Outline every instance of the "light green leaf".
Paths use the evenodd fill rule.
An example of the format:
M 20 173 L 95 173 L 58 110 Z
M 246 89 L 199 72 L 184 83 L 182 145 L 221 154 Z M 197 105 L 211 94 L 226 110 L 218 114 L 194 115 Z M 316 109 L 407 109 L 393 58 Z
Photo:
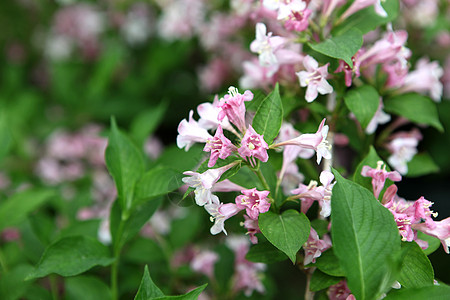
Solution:
M 386 1 L 381 1 L 382 5 L 389 16 L 383 17 L 378 15 L 374 10 L 373 6 L 370 6 L 364 9 L 357 12 L 349 17 L 341 24 L 334 30 L 334 33 L 341 33 L 352 29 L 353 28 L 357 28 L 364 34 L 375 29 L 379 26 L 387 23 L 393 21 L 397 17 L 399 9 L 399 0 L 384 0 Z
M 355 116 L 360 123 L 364 130 L 368 125 L 371 120 L 374 116 L 378 108 L 380 101 L 380 97 L 376 89 L 369 85 L 364 85 L 354 89 L 352 89 L 347 92 L 344 97 L 345 102 L 350 111 L 353 112 Z
M 160 297 L 164 297 L 164 295 L 162 291 L 157 287 L 150 276 L 149 269 L 148 271 L 148 266 L 146 265 L 144 270 L 144 274 L 139 288 L 134 300 L 145 300 L 154 299 Z
M 336 284 L 342 280 L 344 278 L 331 276 L 324 273 L 319 270 L 315 270 L 311 278 L 310 285 L 310 290 L 314 292 L 330 287 L 332 285 Z
M 269 264 L 285 260 L 288 258 L 285 254 L 272 245 L 271 243 L 267 242 L 261 242 L 251 246 L 250 250 L 246 253 L 246 259 L 252 262 L 257 262 Z
M 353 67 L 352 56 L 362 47 L 363 39 L 361 31 L 356 28 L 352 28 L 347 31 L 342 34 L 343 35 L 334 36 L 318 44 L 308 44 L 312 49 L 327 56 L 335 58 L 344 60 L 350 67 Z
M 439 169 L 438 165 L 434 162 L 433 158 L 427 153 L 422 153 L 415 155 L 412 160 L 408 163 L 408 172 L 406 176 L 409 177 L 416 177 L 426 175 L 433 173 L 438 173 Z
M 272 244 L 287 255 L 294 264 L 296 260 L 296 254 L 309 237 L 310 229 L 310 224 L 308 218 L 302 213 L 291 209 L 286 211 L 285 211 L 280 215 L 269 211 L 263 214 L 260 214 L 258 223 L 263 234 Z
M 17 225 L 25 219 L 27 215 L 42 205 L 54 196 L 54 192 L 49 190 L 30 189 L 25 191 L 19 192 L 15 194 L 10 198 L 0 204 L 0 231 L 7 227 Z
M 104 266 L 110 265 L 115 259 L 110 257 L 108 248 L 96 240 L 82 236 L 71 236 L 57 241 L 46 248 L 46 249 L 34 271 L 27 276 L 26 280 L 43 277 L 53 273 L 63 276 L 73 276 L 84 272 L 97 265 Z
M 439 300 L 448 300 L 450 293 L 450 287 L 446 285 L 441 285 L 439 286 L 433 286 L 427 287 L 406 289 L 394 290 L 390 293 L 383 299 L 387 300 L 422 300 L 426 299 Z
M 66 298 L 64 299 L 71 300 L 75 300 L 79 299 L 88 300 L 108 300 L 112 298 L 111 292 L 107 284 L 98 278 L 91 276 L 79 276 L 75 277 L 70 277 L 65 280 L 65 284 Z
M 384 111 L 402 116 L 411 121 L 419 124 L 423 124 L 430 125 L 442 132 L 444 130 L 440 122 L 437 110 L 436 105 L 431 99 L 422 95 L 415 93 L 407 93 L 409 94 L 404 94 L 388 99 L 384 101 Z
M 167 194 L 167 193 L 176 189 L 183 185 L 182 178 L 184 176 L 177 171 L 173 169 L 164 167 L 157 167 L 145 173 L 137 183 L 136 186 L 135 197 L 140 200 L 143 199 L 149 199 Z M 141 202 L 137 200 L 136 203 Z
M 30 281 L 24 281 L 24 279 L 33 269 L 33 267 L 27 264 L 22 264 L 15 267 L 7 272 L 3 273 L 4 274 L 0 279 L 0 299 L 9 300 L 23 299 L 27 290 L 31 283 Z M 4 251 L 4 249 L 1 250 Z
M 346 275 L 349 288 L 357 299 L 371 299 L 378 298 L 392 282 L 392 267 L 396 265 L 394 259 L 400 250 L 400 239 L 397 226 L 394 220 L 392 213 L 378 202 L 370 191 L 351 181 L 345 179 L 335 170 L 333 171 L 337 183 L 334 187 L 331 201 L 332 211 L 331 218 L 333 247 L 340 264 Z
M 144 162 L 141 153 L 133 143 L 129 139 L 126 135 L 119 130 L 113 117 L 111 120 L 111 130 L 105 155 L 106 165 L 115 182 L 117 189 L 120 203 L 123 208 L 124 213 L 128 214 L 133 202 L 135 185 L 144 172 Z
M 283 109 L 281 99 L 280 97 L 278 84 L 277 83 L 274 89 L 264 100 L 258 108 L 254 117 L 252 125 L 256 132 L 264 136 L 264 140 L 270 145 L 278 134 L 281 127 L 282 122 L 283 118 Z
M 441 243 L 441 242 L 438 238 L 431 236 L 425 234 L 425 233 L 418 231 L 417 234 L 417 238 L 421 240 L 426 241 L 428 244 L 428 248 L 426 249 L 422 249 L 425 254 L 428 255 L 432 254 L 434 252 L 440 247 Z
M 418 246 L 416 242 L 402 242 L 403 260 L 398 280 L 403 287 L 408 288 L 418 288 L 428 286 L 433 286 L 434 277 L 434 273 L 433 268 L 429 260 L 423 250 Z

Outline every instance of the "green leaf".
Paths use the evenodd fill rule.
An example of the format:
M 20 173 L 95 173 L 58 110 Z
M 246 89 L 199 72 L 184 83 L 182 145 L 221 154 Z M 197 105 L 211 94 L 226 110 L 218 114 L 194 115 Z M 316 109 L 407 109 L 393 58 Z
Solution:
M 250 249 L 246 255 L 246 259 L 252 262 L 257 262 L 269 264 L 285 260 L 288 258 L 285 254 L 272 245 L 271 243 L 267 242 L 263 242 L 255 245 L 252 245 Z
M 368 190 L 353 182 L 343 178 L 337 171 L 333 170 L 337 182 L 334 187 L 331 201 L 332 211 L 331 217 L 333 246 L 335 255 L 338 257 L 340 264 L 346 275 L 349 288 L 357 299 L 371 299 L 378 298 L 389 287 L 392 268 L 392 261 L 400 249 L 400 239 L 397 226 L 391 212 L 380 204 Z
M 397 17 L 399 9 L 399 0 L 386 0 L 381 2 L 384 8 L 388 15 L 387 17 L 382 17 L 377 14 L 374 10 L 373 5 L 357 12 L 349 17 L 341 24 L 334 30 L 334 33 L 341 33 L 352 29 L 353 28 L 357 28 L 364 34 L 375 29 L 379 26 L 387 23 L 394 20 Z
M 190 242 L 195 240 L 195 237 L 201 229 L 202 222 L 202 218 L 200 215 L 201 211 L 195 208 L 196 209 L 190 209 L 188 214 L 183 218 L 174 220 L 171 225 L 171 230 L 169 234 L 168 239 L 173 249 L 178 249 Z
M 123 256 L 127 261 L 139 264 L 159 262 L 163 262 L 166 261 L 166 254 L 158 244 L 154 241 L 150 239 L 146 239 L 140 238 L 141 239 L 136 239 L 127 244 L 126 250 L 123 255 Z
M 164 297 L 164 295 L 162 291 L 157 287 L 150 276 L 149 269 L 148 271 L 148 266 L 146 265 L 144 270 L 144 274 L 139 288 L 134 300 L 143 300 L 154 299 L 158 297 Z
M 151 298 L 151 299 L 160 300 L 168 300 L 172 299 L 187 300 L 197 300 L 199 296 L 206 287 L 208 285 L 206 284 L 203 285 L 183 295 L 173 296 L 167 296 L 155 298 Z
M 342 280 L 343 278 L 331 276 L 324 273 L 319 270 L 315 270 L 311 278 L 310 285 L 310 290 L 314 292 L 330 287 L 332 285 L 336 284 Z
M 371 120 L 374 116 L 378 108 L 380 101 L 380 97 L 376 89 L 369 85 L 363 85 L 363 86 L 350 90 L 345 94 L 344 99 L 346 104 L 349 109 L 353 113 L 364 129 L 366 128 Z
M 110 265 L 115 259 L 110 257 L 108 248 L 96 240 L 82 236 L 73 236 L 59 240 L 47 247 L 34 271 L 27 276 L 26 280 L 43 277 L 53 273 L 63 276 L 73 276 L 84 272 L 97 265 L 104 266 Z
M 125 215 L 128 214 L 133 202 L 135 185 L 144 172 L 144 162 L 141 153 L 134 144 L 130 141 L 128 137 L 119 130 L 113 117 L 111 120 L 111 130 L 105 155 L 106 164 L 109 171 L 115 182 L 117 188 L 120 204 L 123 208 Z
M 286 211 L 285 211 L 280 215 L 269 211 L 259 215 L 259 220 L 258 222 L 262 233 L 272 244 L 287 255 L 294 264 L 296 260 L 296 254 L 309 237 L 310 229 L 309 219 L 302 213 L 291 209 Z
M 140 200 L 143 199 L 149 199 L 164 195 L 171 191 L 176 189 L 183 185 L 182 178 L 184 176 L 177 171 L 173 169 L 164 167 L 157 167 L 145 173 L 137 183 L 136 185 L 135 198 Z M 140 202 L 139 200 L 134 202 Z
M 316 263 L 310 265 L 316 267 L 323 272 L 331 276 L 345 276 L 345 273 L 343 269 L 342 269 L 338 259 L 335 255 L 333 251 L 333 248 L 331 248 L 321 254 L 321 256 L 316 259 Z
M 270 145 L 278 134 L 281 127 L 282 122 L 283 118 L 283 109 L 281 100 L 279 92 L 279 87 L 277 83 L 275 88 L 264 100 L 258 108 L 255 115 L 253 120 L 252 125 L 256 132 L 264 136 L 264 140 Z
M 322 238 L 327 232 L 328 234 L 328 228 L 329 224 L 328 220 L 319 219 L 315 219 L 311 221 L 311 225 L 315 231 L 316 231 L 320 238 Z
M 200 162 L 201 162 L 205 159 L 206 155 L 203 151 L 203 146 L 197 145 L 192 146 L 188 152 L 183 149 L 179 149 L 176 145 L 166 148 L 165 150 L 158 160 L 158 164 L 167 167 L 171 167 L 180 172 L 188 170 L 192 170 L 197 168 Z
M 408 163 L 408 172 L 406 176 L 409 177 L 416 177 L 426 175 L 433 173 L 438 173 L 439 169 L 438 165 L 434 162 L 433 158 L 427 153 L 422 153 L 415 155 L 412 160 Z
M 425 234 L 425 233 L 418 231 L 417 234 L 417 238 L 421 240 L 426 241 L 428 244 L 428 248 L 426 249 L 422 249 L 425 254 L 428 255 L 432 254 L 434 252 L 440 247 L 441 243 L 441 242 L 438 238 L 431 236 Z
M 428 286 L 433 286 L 434 277 L 434 273 L 433 268 L 427 256 L 416 242 L 402 242 L 402 249 L 404 258 L 401 267 L 401 269 L 398 280 L 402 286 L 406 288 L 418 288 Z
M 11 132 L 11 125 L 6 111 L 1 111 L 0 114 L 0 143 L 2 146 L 0 149 L 0 159 L 1 159 L 6 155 L 7 155 L 12 145 L 13 140 Z
M 384 299 L 387 300 L 421 300 L 425 299 L 440 300 L 448 300 L 450 293 L 450 287 L 446 285 L 442 285 L 440 286 L 434 286 L 418 288 L 405 289 L 395 290 L 388 294 Z
M 442 132 L 444 131 L 442 124 L 440 123 L 436 105 L 431 99 L 422 95 L 415 93 L 407 93 L 409 94 L 404 94 L 390 98 L 384 101 L 384 111 L 402 116 L 411 121 L 420 124 L 430 125 Z
M 79 276 L 75 277 L 66 278 L 65 282 L 66 300 L 75 300 L 79 299 L 88 300 L 107 300 L 112 298 L 111 292 L 108 286 L 103 281 L 98 278 L 91 276 Z
M 16 225 L 22 222 L 27 216 L 30 213 L 49 200 L 54 196 L 54 192 L 49 190 L 30 189 L 25 191 L 19 192 L 15 194 L 10 198 L 0 204 L 0 231 L 7 227 Z
M 18 265 L 11 270 L 2 273 L 3 275 L 0 279 L 0 299 L 9 300 L 22 299 L 31 283 L 28 281 L 24 281 L 24 279 L 33 269 L 33 267 L 29 265 Z M 1 250 L 4 251 L 4 249 Z
M 149 137 L 154 132 L 157 127 L 161 122 L 166 112 L 168 105 L 168 101 L 163 101 L 158 105 L 141 113 L 133 119 L 130 128 L 130 134 L 137 143 L 139 145 L 143 145 L 145 139 Z
M 343 60 L 351 67 L 353 67 L 352 56 L 362 47 L 363 39 L 361 31 L 356 28 L 352 28 L 340 35 L 332 37 L 318 44 L 308 44 L 312 49 L 327 56 Z

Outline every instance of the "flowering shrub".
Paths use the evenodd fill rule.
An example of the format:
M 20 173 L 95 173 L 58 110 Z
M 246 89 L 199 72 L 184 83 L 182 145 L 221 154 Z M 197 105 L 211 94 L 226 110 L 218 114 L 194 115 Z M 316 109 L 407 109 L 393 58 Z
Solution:
M 23 1 L 0 4 L 7 11 L 24 10 L 35 19 L 19 15 L 26 31 L 14 38 L 7 34 L 5 59 L 0 90 L 0 129 L 2 169 L 0 176 L 0 299 L 299 299 L 446 299 L 450 293 L 448 277 L 435 273 L 428 254 L 450 252 L 450 218 L 443 209 L 439 217 L 425 189 L 415 196 L 407 182 L 417 176 L 442 176 L 450 170 L 449 147 L 450 47 L 450 4 L 445 1 L 234 0 L 230 1 L 180 0 L 139 2 L 58 0 L 50 6 Z M 16 24 L 17 20 L 5 13 L 5 23 Z M 447 256 L 434 266 L 446 265 Z

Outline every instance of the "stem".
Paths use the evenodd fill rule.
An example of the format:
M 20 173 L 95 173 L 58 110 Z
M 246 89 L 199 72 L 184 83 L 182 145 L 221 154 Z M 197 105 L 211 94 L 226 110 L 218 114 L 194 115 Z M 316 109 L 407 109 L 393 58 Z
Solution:
M 56 279 L 57 279 L 55 275 L 50 275 L 49 278 L 51 291 L 52 297 L 53 300 L 57 300 L 59 299 L 59 295 L 58 286 Z
M 114 256 L 115 259 L 111 267 L 111 286 L 112 298 L 113 300 L 117 300 L 118 298 L 118 269 L 120 257 L 121 250 L 122 246 L 121 239 L 123 232 L 126 219 L 121 218 L 118 230 L 114 244 L 113 248 Z
M 5 258 L 2 251 L 1 252 L 1 247 L 0 249 L 0 263 L 1 267 L 5 274 L 6 273 L 9 271 L 9 270 L 7 266 Z
M 305 269 L 306 279 L 307 279 L 306 281 L 305 296 L 305 300 L 313 300 L 314 298 L 314 292 L 310 291 L 310 284 L 311 278 L 315 268 L 308 269 L 310 270 Z
M 270 191 L 270 188 L 260 169 L 259 168 L 256 170 L 254 170 L 254 172 L 258 177 L 258 178 L 263 185 L 264 189 Z

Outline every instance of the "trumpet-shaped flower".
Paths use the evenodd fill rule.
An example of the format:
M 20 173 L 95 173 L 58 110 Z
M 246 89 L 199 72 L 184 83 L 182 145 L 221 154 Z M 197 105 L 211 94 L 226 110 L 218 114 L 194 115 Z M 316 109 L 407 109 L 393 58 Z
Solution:
M 235 148 L 235 147 L 228 138 L 225 137 L 223 133 L 222 127 L 219 125 L 215 134 L 212 138 L 208 139 L 205 146 L 203 150 L 211 153 L 208 165 L 210 168 L 214 166 L 218 158 L 224 159 L 228 157 L 232 152 Z
M 307 87 L 305 98 L 307 102 L 311 102 L 315 100 L 319 93 L 323 95 L 333 92 L 333 88 L 326 80 L 328 73 L 327 69 L 329 64 L 319 67 L 318 63 L 315 59 L 308 55 L 303 60 L 303 64 L 307 71 L 301 71 L 296 73 L 299 79 L 300 85 L 302 87 Z
M 235 87 L 230 87 L 227 94 L 219 101 L 218 107 L 221 109 L 218 115 L 218 120 L 223 121 L 225 117 L 228 117 L 228 120 L 238 128 L 241 132 L 245 132 L 246 127 L 245 120 L 245 113 L 246 111 L 244 101 L 251 101 L 253 98 L 253 94 L 250 90 L 245 91 L 243 95 L 239 93 Z
M 278 60 L 275 54 L 275 52 L 285 44 L 286 39 L 278 36 L 272 36 L 271 32 L 267 33 L 267 29 L 264 23 L 256 23 L 256 38 L 250 45 L 250 50 L 255 53 L 259 54 L 259 61 L 261 66 L 266 67 L 274 66 L 278 66 Z
M 376 170 L 367 165 L 362 167 L 361 175 L 365 177 L 372 177 L 372 185 L 374 194 L 377 199 L 385 184 L 386 179 L 390 178 L 389 179 L 396 182 L 402 179 L 401 175 L 396 171 L 392 171 L 390 172 L 386 171 L 386 165 L 382 161 L 378 161 Z
M 320 257 L 322 253 L 331 247 L 331 241 L 327 234 L 324 236 L 323 240 L 320 240 L 318 235 L 316 231 L 311 227 L 309 236 L 307 242 L 303 246 L 305 253 L 304 262 L 303 262 L 305 266 L 311 263 L 316 263 L 316 258 Z
M 253 157 L 257 158 L 263 162 L 267 162 L 268 158 L 267 149 L 268 149 L 268 145 L 265 141 L 262 135 L 260 135 L 255 131 L 250 124 L 241 142 L 241 146 L 238 150 L 239 154 L 243 157 Z
M 224 204 L 219 201 L 218 196 L 212 195 L 211 203 L 205 205 L 205 210 L 211 215 L 210 219 L 215 224 L 211 227 L 210 231 L 213 236 L 223 231 L 226 235 L 227 233 L 224 227 L 224 222 L 231 217 L 237 214 L 240 210 L 235 203 L 230 203 Z
M 235 200 L 236 204 L 239 209 L 245 209 L 248 216 L 252 219 L 258 219 L 259 213 L 264 213 L 268 211 L 270 207 L 270 203 L 266 200 L 269 193 L 269 191 L 257 191 L 256 188 L 246 190 L 241 191 L 243 195 L 237 196 Z
M 193 119 L 193 111 L 191 110 L 189 114 L 189 121 L 187 121 L 184 118 L 180 123 L 178 127 L 177 146 L 181 149 L 184 148 L 187 152 L 191 146 L 197 142 L 204 143 L 210 138 L 212 137 L 205 128 L 201 127 L 198 122 Z

